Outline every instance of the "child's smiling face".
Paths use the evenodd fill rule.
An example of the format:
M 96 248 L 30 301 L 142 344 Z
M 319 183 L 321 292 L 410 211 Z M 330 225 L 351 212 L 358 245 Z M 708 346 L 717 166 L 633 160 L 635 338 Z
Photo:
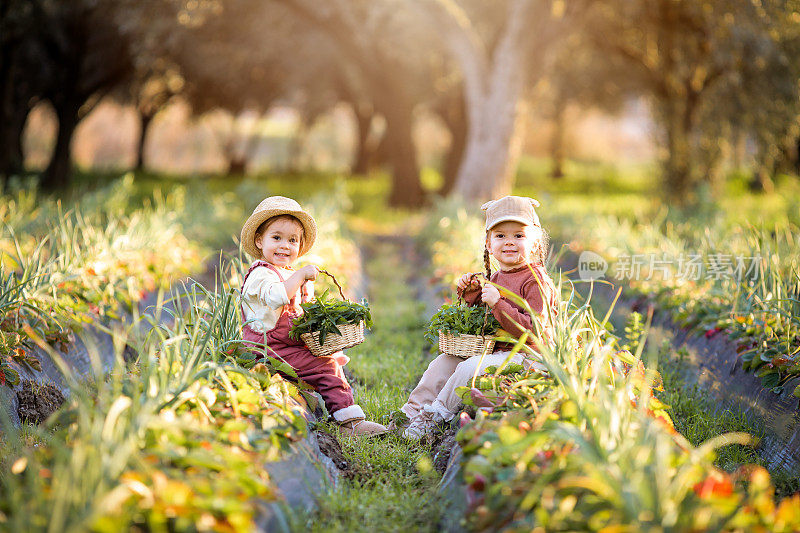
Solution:
M 536 244 L 536 233 L 539 228 L 512 221 L 506 221 L 492 227 L 487 236 L 486 246 L 490 254 L 498 261 L 501 270 L 509 270 L 528 263 L 532 251 Z
M 256 247 L 261 251 L 263 259 L 274 266 L 288 267 L 298 258 L 303 233 L 303 229 L 300 223 L 293 218 L 282 217 L 270 223 L 264 231 L 255 238 Z

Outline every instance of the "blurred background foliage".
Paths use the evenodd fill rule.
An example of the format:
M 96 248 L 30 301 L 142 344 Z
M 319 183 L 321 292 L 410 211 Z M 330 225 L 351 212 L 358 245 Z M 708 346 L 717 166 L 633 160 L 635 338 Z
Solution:
M 563 192 L 609 192 L 621 198 L 639 191 L 673 203 L 693 206 L 744 189 L 770 192 L 796 179 L 798 164 L 799 1 L 791 0 L 657 1 L 603 0 L 333 0 L 323 3 L 306 0 L 5 0 L 0 7 L 0 180 L 34 174 L 44 188 L 62 194 L 74 187 L 78 169 L 89 182 L 102 179 L 101 171 L 137 170 L 180 175 L 321 172 L 390 177 L 386 198 L 392 206 L 418 207 L 427 204 L 436 193 L 476 200 L 510 192 L 514 185 L 533 196 L 562 187 L 562 176 L 580 174 Z

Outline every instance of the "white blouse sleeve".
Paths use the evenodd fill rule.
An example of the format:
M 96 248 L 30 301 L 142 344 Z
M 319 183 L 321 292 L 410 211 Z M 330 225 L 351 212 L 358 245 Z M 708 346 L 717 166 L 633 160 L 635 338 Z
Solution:
M 312 301 L 315 297 L 315 291 L 314 282 L 312 281 L 307 281 L 306 283 L 306 287 L 308 299 L 308 301 Z
M 252 271 L 243 286 L 243 296 L 246 298 L 255 298 L 264 305 L 274 309 L 278 309 L 283 306 L 289 304 L 290 300 L 287 294 L 284 283 L 280 279 L 277 273 L 269 268 L 261 266 Z

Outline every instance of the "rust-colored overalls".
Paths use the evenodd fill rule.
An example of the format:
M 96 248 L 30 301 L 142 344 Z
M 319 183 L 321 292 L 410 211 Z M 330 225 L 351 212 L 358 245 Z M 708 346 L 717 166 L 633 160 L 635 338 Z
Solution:
M 264 356 L 263 345 L 267 345 L 266 356 L 280 358 L 292 367 L 297 373 L 298 377 L 310 385 L 322 396 L 330 414 L 354 404 L 353 394 L 340 365 L 330 356 L 314 356 L 301 340 L 294 340 L 289 337 L 293 319 L 302 314 L 302 309 L 296 302 L 296 293 L 291 298 L 289 304 L 283 306 L 281 314 L 276 323 L 275 327 L 263 334 L 255 331 L 247 324 L 243 326 L 243 338 L 246 343 L 258 349 L 252 350 L 259 356 Z M 243 281 L 242 292 L 244 291 L 244 284 L 254 269 L 263 266 L 271 269 L 277 274 L 281 282 L 285 281 L 279 270 L 265 261 L 258 261 L 250 267 Z M 304 284 L 301 290 L 301 301 L 305 303 L 307 295 Z M 244 308 L 240 308 L 243 320 L 245 320 Z

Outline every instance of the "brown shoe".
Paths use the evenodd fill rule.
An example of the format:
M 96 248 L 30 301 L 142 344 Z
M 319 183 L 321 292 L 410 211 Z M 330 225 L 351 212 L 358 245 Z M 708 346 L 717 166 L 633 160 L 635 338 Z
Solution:
M 339 424 L 342 433 L 348 436 L 367 437 L 373 437 L 385 434 L 389 430 L 384 426 L 374 422 L 363 419 L 353 419 Z

